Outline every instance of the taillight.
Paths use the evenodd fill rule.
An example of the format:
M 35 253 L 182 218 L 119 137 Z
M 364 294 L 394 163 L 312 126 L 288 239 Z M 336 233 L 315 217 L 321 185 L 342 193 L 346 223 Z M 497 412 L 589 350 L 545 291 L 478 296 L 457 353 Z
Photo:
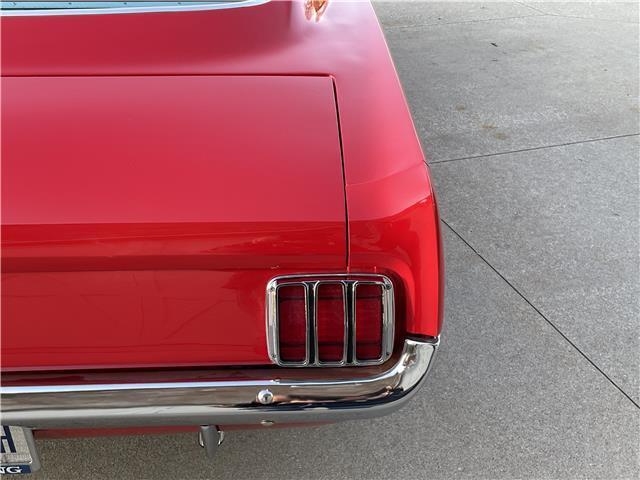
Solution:
M 319 283 L 316 289 L 316 333 L 317 341 L 316 346 L 318 350 L 318 360 L 321 362 L 339 362 L 346 361 L 347 353 L 346 345 L 347 325 L 345 313 L 346 307 L 346 287 L 342 284 L 327 284 Z
M 383 363 L 392 353 L 394 336 L 394 314 L 393 287 L 391 281 L 384 275 L 312 275 L 300 277 L 280 277 L 271 281 L 267 288 L 268 334 L 268 346 L 271 359 L 280 366 L 324 366 L 369 365 Z
M 287 362 L 301 362 L 305 361 L 306 355 L 307 323 L 306 319 L 305 286 L 282 286 L 278 292 L 278 314 L 280 319 L 278 333 L 280 349 L 280 357 Z
M 383 303 L 383 293 L 381 285 L 369 284 L 357 284 L 355 292 L 355 338 L 356 358 L 364 360 L 373 360 L 378 359 L 382 355 Z

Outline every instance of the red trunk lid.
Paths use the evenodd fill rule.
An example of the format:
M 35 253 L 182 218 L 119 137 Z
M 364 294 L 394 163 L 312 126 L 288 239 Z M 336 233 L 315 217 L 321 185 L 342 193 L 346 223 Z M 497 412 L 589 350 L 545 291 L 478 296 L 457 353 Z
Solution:
M 117 76 L 109 77 L 15 77 L 2 79 L 2 364 L 4 369 L 39 369 L 183 365 L 268 364 L 265 339 L 264 288 L 270 277 L 288 272 L 342 270 L 346 267 L 345 198 L 333 82 L 329 77 L 313 76 Z

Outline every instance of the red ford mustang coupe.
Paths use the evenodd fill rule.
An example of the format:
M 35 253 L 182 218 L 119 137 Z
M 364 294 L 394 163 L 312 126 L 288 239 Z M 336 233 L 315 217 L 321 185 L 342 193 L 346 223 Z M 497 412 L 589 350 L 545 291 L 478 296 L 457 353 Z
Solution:
M 226 429 L 324 423 L 389 414 L 404 404 L 424 381 L 438 344 L 442 317 L 443 268 L 438 215 L 429 174 L 392 61 L 372 6 L 368 2 L 248 0 L 217 2 L 2 2 L 2 379 L 1 396 L 2 472 L 24 473 L 40 467 L 34 437 L 49 436 L 193 430 L 208 454 L 213 455 Z

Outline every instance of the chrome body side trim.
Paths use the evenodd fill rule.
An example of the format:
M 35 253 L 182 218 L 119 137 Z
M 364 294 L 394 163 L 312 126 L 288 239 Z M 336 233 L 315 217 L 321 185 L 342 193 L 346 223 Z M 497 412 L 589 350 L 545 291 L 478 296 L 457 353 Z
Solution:
M 6 9 L 0 10 L 0 16 L 43 16 L 76 15 L 111 14 L 124 14 L 143 13 L 166 12 L 201 11 L 236 8 L 249 7 L 263 5 L 271 0 L 229 0 L 231 1 L 213 2 L 205 4 L 184 5 L 168 5 L 164 6 L 160 5 L 132 7 L 96 8 L 43 9 L 23 10 Z
M 340 420 L 381 416 L 396 410 L 408 400 L 424 380 L 438 345 L 438 339 L 426 340 L 405 339 L 402 353 L 391 367 L 369 376 L 357 376 L 362 367 L 319 370 L 332 374 L 310 380 L 291 375 L 288 379 L 286 369 L 265 369 L 252 378 L 241 380 L 95 384 L 71 385 L 3 386 L 0 390 L 3 424 L 30 427 L 35 429 L 186 425 L 241 425 L 283 423 L 331 422 Z M 267 389 L 272 395 L 272 400 L 265 404 L 257 395 Z M 128 379 L 136 378 L 140 373 L 130 372 Z

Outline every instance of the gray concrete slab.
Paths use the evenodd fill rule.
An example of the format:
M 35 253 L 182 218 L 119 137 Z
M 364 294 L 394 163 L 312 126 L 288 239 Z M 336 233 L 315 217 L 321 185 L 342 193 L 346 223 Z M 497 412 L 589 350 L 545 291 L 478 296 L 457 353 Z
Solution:
M 636 1 L 618 2 L 596 1 L 595 2 L 589 1 L 571 2 L 557 1 L 548 2 L 542 1 L 528 1 L 522 3 L 541 13 L 555 15 L 603 20 L 620 22 L 639 23 L 640 21 L 639 3 Z
M 630 396 L 640 403 L 640 331 L 639 200 L 640 136 L 629 137 L 497 156 L 435 164 L 432 169 L 440 202 L 442 217 L 515 286 Z
M 456 23 L 474 22 L 507 18 L 518 18 L 528 16 L 544 15 L 544 13 L 520 3 L 512 2 L 468 2 L 464 4 L 457 2 L 435 2 L 420 0 L 376 1 L 374 3 L 374 7 L 380 21 L 386 29 L 401 27 L 422 26 L 431 26 Z
M 87 478 L 220 479 L 280 478 L 284 479 L 401 478 L 604 478 L 637 478 L 640 419 L 636 408 L 546 323 L 543 319 L 455 235 L 445 228 L 447 280 L 445 339 L 429 380 L 411 404 L 394 415 L 379 419 L 309 429 L 231 432 L 216 462 L 211 465 L 195 445 L 195 435 L 39 441 L 45 469 L 37 478 L 83 479 Z
M 637 92 L 639 88 L 638 24 L 548 15 L 519 18 L 499 18 L 502 6 L 495 13 L 496 19 L 451 24 L 396 27 L 400 12 L 390 19 L 390 25 L 382 24 L 429 161 L 436 161 L 635 133 L 640 130 L 638 118 L 639 109 Z M 427 11 L 448 9 L 450 18 L 465 19 L 466 3 L 419 3 Z M 381 10 L 396 8 L 405 15 L 419 17 L 412 14 L 413 5 L 400 2 Z

